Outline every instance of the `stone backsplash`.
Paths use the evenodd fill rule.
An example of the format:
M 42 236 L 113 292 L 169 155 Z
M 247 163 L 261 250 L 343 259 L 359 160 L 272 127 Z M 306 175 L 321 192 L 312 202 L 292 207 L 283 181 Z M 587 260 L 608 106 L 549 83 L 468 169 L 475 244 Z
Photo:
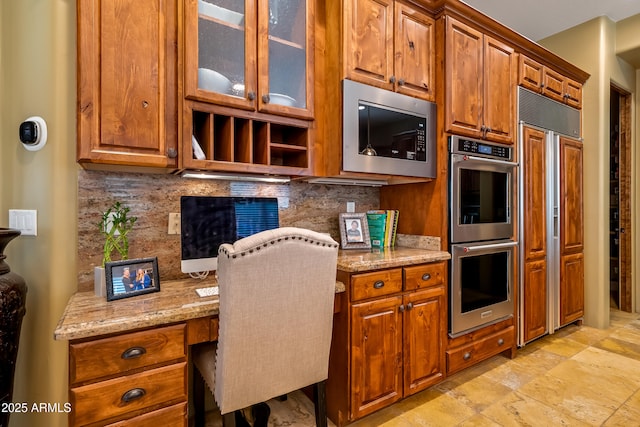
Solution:
M 184 195 L 219 196 L 253 196 L 278 197 L 280 220 L 280 225 L 300 227 L 330 234 L 336 241 L 340 241 L 338 214 L 346 211 L 346 201 L 354 201 L 357 213 L 379 208 L 379 188 L 368 187 L 311 184 L 297 180 L 287 184 L 275 184 L 188 179 L 173 175 L 93 171 L 78 169 L 78 291 L 89 291 L 93 289 L 93 268 L 101 264 L 103 239 L 97 226 L 103 212 L 117 200 L 131 208 L 130 214 L 139 218 L 129 235 L 130 247 L 129 258 L 158 257 L 159 272 L 162 280 L 178 279 L 187 276 L 180 271 L 180 235 L 167 235 L 169 213 L 180 211 L 180 197 Z

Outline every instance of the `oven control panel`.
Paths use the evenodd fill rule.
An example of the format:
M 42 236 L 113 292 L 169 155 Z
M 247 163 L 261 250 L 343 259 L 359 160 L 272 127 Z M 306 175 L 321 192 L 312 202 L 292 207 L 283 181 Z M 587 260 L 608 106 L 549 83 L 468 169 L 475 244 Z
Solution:
M 481 141 L 454 136 L 450 136 L 450 150 L 455 153 L 476 155 L 509 161 L 512 160 L 512 148 L 503 145 L 493 144 Z

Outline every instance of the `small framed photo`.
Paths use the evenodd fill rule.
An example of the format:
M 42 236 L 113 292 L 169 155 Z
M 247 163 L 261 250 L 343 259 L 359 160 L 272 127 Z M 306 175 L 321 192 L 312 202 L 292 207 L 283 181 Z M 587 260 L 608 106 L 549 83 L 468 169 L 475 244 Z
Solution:
M 371 249 L 371 244 L 367 220 L 365 213 L 341 213 L 339 216 L 339 223 L 341 238 L 341 245 L 342 249 Z
M 109 301 L 160 291 L 160 284 L 157 258 L 149 258 L 133 259 L 106 263 L 105 268 L 107 299 Z

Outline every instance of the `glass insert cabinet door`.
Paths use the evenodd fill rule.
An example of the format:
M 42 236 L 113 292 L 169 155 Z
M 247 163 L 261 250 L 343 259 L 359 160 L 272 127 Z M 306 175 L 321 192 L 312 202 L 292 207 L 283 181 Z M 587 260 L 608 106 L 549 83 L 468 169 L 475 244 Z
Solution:
M 256 109 L 267 112 L 305 117 L 310 117 L 311 96 L 311 57 L 312 23 L 312 0 L 186 0 L 185 12 L 185 85 L 187 98 L 247 109 Z

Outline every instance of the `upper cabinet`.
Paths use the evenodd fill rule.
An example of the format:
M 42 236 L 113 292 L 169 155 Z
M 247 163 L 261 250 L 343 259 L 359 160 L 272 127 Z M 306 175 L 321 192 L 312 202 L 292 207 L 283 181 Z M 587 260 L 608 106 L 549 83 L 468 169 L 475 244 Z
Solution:
M 148 166 L 173 169 L 177 166 L 178 145 L 177 80 L 177 0 L 121 0 L 115 1 L 83 0 L 77 2 L 78 48 L 77 160 L 84 165 L 101 164 Z
M 515 96 L 516 60 L 513 48 L 473 28 L 447 16 L 446 21 L 445 46 L 445 125 L 448 132 L 505 143 L 512 143 L 514 139 L 515 111 Z
M 184 113 L 180 168 L 289 175 L 309 175 L 311 170 L 311 152 L 313 108 L 314 0 L 185 0 L 184 19 Z
M 434 20 L 424 12 L 399 1 L 387 0 L 346 0 L 344 4 L 344 76 L 352 80 L 428 100 L 434 100 Z
M 219 105 L 307 119 L 313 116 L 313 14 L 313 0 L 186 0 L 184 13 L 185 59 L 184 77 L 186 98 Z
M 582 85 L 579 83 L 521 54 L 519 62 L 519 85 L 558 101 L 578 109 L 582 109 Z

